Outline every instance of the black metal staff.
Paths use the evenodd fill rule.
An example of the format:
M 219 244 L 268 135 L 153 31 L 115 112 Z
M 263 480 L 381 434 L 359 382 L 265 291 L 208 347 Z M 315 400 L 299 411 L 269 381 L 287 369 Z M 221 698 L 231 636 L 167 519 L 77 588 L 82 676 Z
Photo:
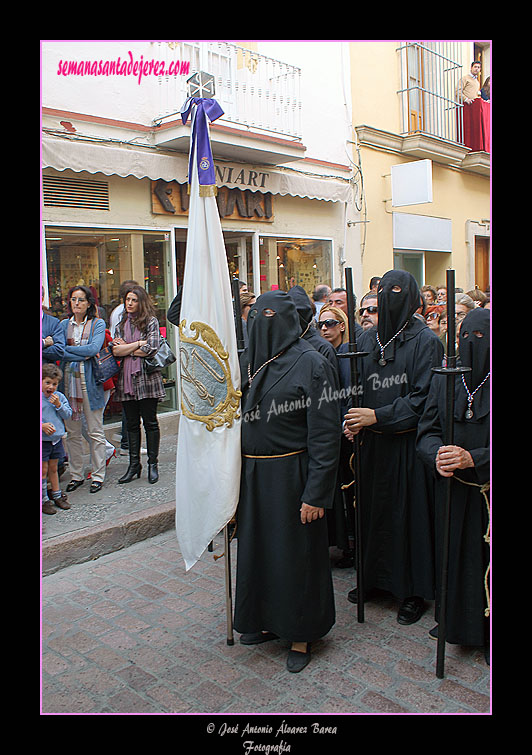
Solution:
M 446 445 L 452 445 L 454 441 L 454 415 L 455 393 L 455 375 L 470 371 L 470 367 L 456 367 L 456 331 L 455 308 L 455 273 L 454 269 L 448 269 L 446 275 L 447 297 L 447 350 L 445 367 L 433 368 L 433 372 L 446 375 L 446 424 L 444 441 Z M 440 604 L 438 630 L 436 674 L 438 678 L 443 678 L 446 635 L 447 593 L 449 554 L 450 522 L 450 512 L 452 493 L 452 476 L 447 478 L 446 497 L 444 505 L 441 552 L 442 557 L 440 579 Z
M 355 448 L 354 459 L 355 544 L 356 553 L 357 587 L 357 618 L 359 623 L 364 623 L 364 582 L 363 569 L 361 503 L 360 449 L 361 445 L 360 435 L 358 432 L 354 437 Z M 352 271 L 351 267 L 345 267 L 345 279 L 347 295 L 348 322 L 349 332 L 349 351 L 337 356 L 350 359 L 351 393 L 351 407 L 360 407 L 359 391 L 359 379 L 358 360 L 367 355 L 368 352 L 359 352 L 357 348 L 357 342 L 355 326 L 355 311 L 356 301 L 353 290 Z
M 245 350 L 240 301 L 240 283 L 237 277 L 232 278 L 232 289 L 234 309 L 235 324 L 237 341 L 237 349 L 239 355 Z
M 225 577 L 226 599 L 227 645 L 234 645 L 232 607 L 231 572 L 231 561 L 230 546 L 231 540 L 229 530 L 229 522 L 224 528 Z M 240 300 L 240 287 L 238 278 L 234 277 L 231 282 L 234 312 L 238 354 L 240 355 L 244 350 L 244 342 Z
M 225 555 L 225 579 L 226 601 L 227 645 L 234 645 L 232 610 L 231 569 L 230 547 L 231 539 L 229 531 L 230 521 L 224 528 L 224 553 L 218 556 L 214 556 L 215 561 Z M 233 304 L 237 342 L 237 347 L 239 356 L 244 350 L 244 342 L 240 300 L 240 288 L 238 278 L 234 277 L 231 281 Z M 212 551 L 212 542 L 208 549 Z

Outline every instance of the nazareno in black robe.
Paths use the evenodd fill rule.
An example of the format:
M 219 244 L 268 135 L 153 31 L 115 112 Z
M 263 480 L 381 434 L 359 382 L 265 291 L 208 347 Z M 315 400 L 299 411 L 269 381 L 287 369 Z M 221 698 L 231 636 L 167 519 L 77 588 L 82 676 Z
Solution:
M 401 600 L 411 596 L 417 596 L 430 600 L 434 598 L 434 568 L 433 481 L 415 452 L 416 432 L 432 380 L 432 368 L 441 365 L 444 347 L 431 330 L 414 315 L 420 301 L 419 289 L 414 277 L 404 271 L 389 271 L 381 280 L 378 293 L 379 325 L 364 332 L 358 340 L 357 348 L 369 354 L 360 360 L 361 407 L 375 409 L 377 423 L 365 428 L 361 436 L 361 475 L 360 486 L 364 580 L 365 591 L 377 588 L 388 591 Z M 406 323 L 405 328 L 384 351 L 385 365 L 378 364 L 382 357 L 376 338 L 378 332 L 382 346 Z M 398 294 L 391 292 L 392 285 L 399 285 L 403 290 Z
M 467 395 L 460 376 L 455 377 L 454 445 L 469 450 L 474 462 L 474 467 L 455 471 L 451 484 L 451 493 L 446 628 L 446 640 L 453 644 L 480 646 L 488 644 L 489 620 L 489 490 L 481 493 L 481 487 L 490 483 L 490 385 L 489 378 L 475 395 L 472 405 L 473 417 L 466 419 Z M 442 545 L 443 514 L 448 482 L 436 471 L 435 460 L 438 449 L 445 444 L 447 423 L 446 402 L 446 375 L 435 374 L 423 414 L 418 427 L 417 450 L 436 481 L 436 571 L 437 597 L 435 607 L 435 617 L 438 622 L 440 608 L 439 598 Z M 459 338 L 460 364 L 473 368 L 472 372 L 464 376 L 470 392 L 480 384 L 489 371 L 489 311 L 478 307 L 466 316 L 461 325 Z M 473 331 L 484 333 L 480 339 Z
M 352 472 L 349 465 L 349 460 L 351 453 L 350 445 L 346 438 L 341 434 L 341 447 L 337 481 L 335 485 L 335 494 L 332 507 L 326 511 L 329 545 L 334 546 L 345 552 L 349 550 L 350 546 L 349 538 L 354 529 L 354 516 L 352 504 L 352 496 L 345 497 L 341 486 L 348 483 L 352 477 Z M 335 390 L 340 388 L 338 375 L 339 365 L 337 350 L 313 325 L 313 310 L 308 294 L 301 286 L 295 285 L 287 292 L 294 302 L 299 316 L 302 330 L 301 338 L 329 360 L 332 364 L 337 382 Z M 341 344 L 347 348 L 347 344 Z
M 240 497 L 237 512 L 237 538 L 238 544 L 234 623 L 237 632 L 246 633 L 268 630 L 290 641 L 314 641 L 328 633 L 335 621 L 335 613 L 325 517 L 303 525 L 300 520 L 301 502 L 326 509 L 332 506 L 338 463 L 340 435 L 340 415 L 337 402 L 324 400 L 325 391 L 336 382 L 331 366 L 323 356 L 299 338 L 301 331 L 295 306 L 285 292 L 275 291 L 260 295 L 249 314 L 249 347 L 242 361 L 242 468 Z M 248 361 L 252 375 L 266 361 L 277 354 L 282 348 L 285 352 L 258 372 L 250 388 L 247 369 Z M 269 319 L 262 314 L 266 307 L 277 313 Z

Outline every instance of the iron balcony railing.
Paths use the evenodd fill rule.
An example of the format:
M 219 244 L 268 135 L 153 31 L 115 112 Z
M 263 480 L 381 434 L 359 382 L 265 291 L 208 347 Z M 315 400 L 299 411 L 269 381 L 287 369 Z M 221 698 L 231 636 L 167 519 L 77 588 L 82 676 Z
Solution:
M 398 50 L 400 57 L 401 87 L 398 93 L 400 98 L 402 127 L 402 134 L 420 133 L 463 144 L 463 106 L 456 98 L 456 87 L 462 75 L 462 64 L 458 62 L 460 58 L 460 42 L 405 42 Z
M 176 116 L 188 96 L 187 81 L 195 72 L 202 71 L 214 76 L 215 88 L 214 96 L 223 108 L 225 114 L 218 122 L 227 122 L 258 131 L 269 132 L 294 140 L 301 140 L 301 124 L 300 69 L 290 65 L 231 43 L 213 42 L 176 41 L 154 43 L 157 60 L 165 61 L 164 71 L 175 71 L 174 75 L 158 76 L 158 101 L 155 123 Z

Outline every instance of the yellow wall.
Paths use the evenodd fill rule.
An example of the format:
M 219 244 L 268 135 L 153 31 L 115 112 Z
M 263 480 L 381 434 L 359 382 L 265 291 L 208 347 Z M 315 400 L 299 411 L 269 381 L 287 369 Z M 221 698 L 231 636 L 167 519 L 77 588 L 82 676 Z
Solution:
M 393 208 L 391 202 L 391 166 L 411 161 L 399 155 L 395 155 L 368 148 L 361 148 L 361 158 L 367 209 L 367 217 L 365 245 L 362 261 L 362 279 L 365 286 L 373 275 L 381 275 L 393 267 L 393 241 L 392 212 L 403 212 L 452 219 L 452 254 L 433 252 L 426 255 L 426 283 L 436 285 L 444 281 L 446 268 L 451 265 L 456 271 L 457 286 L 470 290 L 474 285 L 469 248 L 466 235 L 466 224 L 467 220 L 480 222 L 490 216 L 489 178 L 445 167 L 432 162 L 433 202 L 424 204 Z
M 400 129 L 400 116 L 398 91 L 400 87 L 397 47 L 401 46 L 399 42 L 387 42 L 370 41 L 350 43 L 352 108 L 354 125 L 371 125 L 383 130 L 398 134 Z
M 445 281 L 445 270 L 449 265 L 456 269 L 456 285 L 468 290 L 474 287 L 474 240 L 467 236 L 468 221 L 480 222 L 490 217 L 490 178 L 432 162 L 433 199 L 431 203 L 392 208 L 391 199 L 391 167 L 418 158 L 408 158 L 399 152 L 361 146 L 358 153 L 353 145 L 353 161 L 358 164 L 360 158 L 367 215 L 362 214 L 361 219 L 369 221 L 360 233 L 362 258 L 362 281 L 365 288 L 373 275 L 381 275 L 393 267 L 393 236 L 392 211 L 452 219 L 452 254 L 437 252 L 425 253 L 426 272 L 425 283 L 437 285 Z M 398 92 L 400 88 L 399 55 L 396 51 L 401 42 L 350 42 L 353 126 L 365 125 L 394 134 L 400 134 L 400 108 Z M 357 256 L 357 250 L 351 248 L 350 257 Z M 347 259 L 348 264 L 356 264 L 354 259 Z

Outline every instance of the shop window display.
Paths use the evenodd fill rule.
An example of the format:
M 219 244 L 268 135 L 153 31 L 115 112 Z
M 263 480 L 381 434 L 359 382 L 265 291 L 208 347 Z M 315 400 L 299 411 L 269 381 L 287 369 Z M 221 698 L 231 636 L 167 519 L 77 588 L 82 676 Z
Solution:
M 61 320 L 67 316 L 67 298 L 69 289 L 75 285 L 86 285 L 93 291 L 98 303 L 98 315 L 109 325 L 110 316 L 114 308 L 120 304 L 119 292 L 121 281 L 135 279 L 146 288 L 155 305 L 162 334 L 166 336 L 166 316 L 169 285 L 166 274 L 169 269 L 166 260 L 168 252 L 168 234 L 163 233 L 121 232 L 54 228 L 48 227 L 46 231 L 46 266 L 49 306 L 50 313 Z M 175 366 L 165 368 L 163 375 L 167 390 L 167 399 L 159 405 L 160 412 L 176 409 Z M 121 406 L 110 400 L 105 413 L 106 422 L 117 421 L 121 416 Z
M 275 287 L 287 292 L 294 285 L 300 285 L 310 296 L 317 285 L 324 283 L 331 285 L 331 241 L 314 239 L 288 239 L 261 237 L 259 245 L 261 294 Z

